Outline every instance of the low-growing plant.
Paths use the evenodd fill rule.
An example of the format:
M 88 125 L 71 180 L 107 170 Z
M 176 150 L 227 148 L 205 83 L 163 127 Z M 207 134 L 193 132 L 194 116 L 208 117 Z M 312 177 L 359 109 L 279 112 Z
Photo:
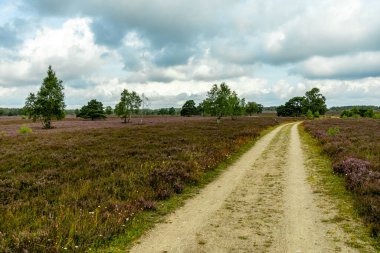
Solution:
M 330 136 L 334 136 L 340 133 L 340 131 L 339 127 L 330 127 L 329 129 L 328 127 L 327 134 Z
M 305 122 L 305 130 L 320 141 L 324 151 L 331 159 L 333 163 L 333 170 L 335 173 L 343 176 L 346 184 L 346 188 L 353 192 L 356 208 L 371 229 L 373 237 L 380 235 L 380 126 L 378 121 L 371 119 L 361 118 L 357 120 L 326 119 L 315 121 L 309 121 Z M 355 109 L 354 113 L 361 113 L 366 114 L 364 110 Z
M 18 131 L 20 134 L 27 134 L 32 133 L 32 129 L 30 128 L 26 125 L 22 125 L 22 127 L 21 125 Z
M 181 121 L 169 123 L 158 123 L 154 125 L 128 125 L 115 128 L 92 129 L 86 128 L 72 132 L 61 131 L 38 135 L 38 138 L 8 138 L 0 146 L 0 252 L 63 252 L 66 247 L 68 252 L 84 252 L 90 247 L 107 243 L 112 237 L 125 232 L 125 228 L 136 214 L 145 210 L 155 210 L 156 201 L 167 198 L 181 192 L 186 185 L 197 184 L 207 172 L 212 171 L 232 154 L 259 135 L 262 130 L 288 120 L 289 118 L 274 119 L 270 117 L 260 118 L 239 118 L 235 120 L 226 119 L 221 127 L 217 126 L 214 119 L 195 121 Z

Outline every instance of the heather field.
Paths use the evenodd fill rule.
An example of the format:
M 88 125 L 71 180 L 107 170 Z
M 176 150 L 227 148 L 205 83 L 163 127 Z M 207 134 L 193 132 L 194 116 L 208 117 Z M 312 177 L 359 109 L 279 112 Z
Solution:
M 215 119 L 205 118 L 146 118 L 141 126 L 135 119 L 133 124 L 121 124 L 119 119 L 112 119 L 104 121 L 88 121 L 69 119 L 58 123 L 54 122 L 55 130 L 42 130 L 40 125 L 29 123 L 34 132 L 27 134 L 18 134 L 17 129 L 26 121 L 17 118 L 0 120 L 0 132 L 8 132 L 0 136 L 0 252 L 58 252 L 66 249 L 72 252 L 81 252 L 89 247 L 106 242 L 114 236 L 124 232 L 124 227 L 135 215 L 143 210 L 154 210 L 157 202 L 179 193 L 188 185 L 195 185 L 206 172 L 212 170 L 240 148 L 258 136 L 261 131 L 290 119 L 267 117 L 243 117 L 236 120 L 225 119 L 217 126 Z
M 379 236 L 380 230 L 380 120 L 368 119 L 327 119 L 325 120 L 305 121 L 305 130 L 318 139 L 323 146 L 324 152 L 328 154 L 333 163 L 333 169 L 336 174 L 341 175 L 345 178 L 346 187 L 354 193 L 355 205 L 357 209 L 371 229 L 374 236 Z

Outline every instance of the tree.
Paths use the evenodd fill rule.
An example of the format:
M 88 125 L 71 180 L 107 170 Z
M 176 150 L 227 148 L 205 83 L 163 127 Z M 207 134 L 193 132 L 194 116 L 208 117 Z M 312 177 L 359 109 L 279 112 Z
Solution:
M 214 84 L 211 89 L 207 94 L 207 98 L 203 101 L 205 112 L 217 117 L 217 119 L 219 119 L 224 116 L 229 115 L 230 111 L 231 112 L 229 99 L 231 95 L 231 91 L 229 87 L 225 83 L 221 83 L 219 88 L 217 84 Z
M 174 107 L 169 108 L 169 112 L 168 110 L 169 115 L 174 116 L 176 113 L 176 111 Z
M 110 115 L 112 115 L 113 111 L 113 110 L 111 106 L 107 106 L 105 109 L 105 114 Z
M 89 101 L 87 105 L 83 106 L 80 110 L 78 115 L 77 116 L 85 119 L 89 119 L 93 120 L 98 119 L 102 119 L 106 118 L 106 116 L 103 108 L 103 104 L 95 99 L 93 99 Z
M 187 100 L 182 107 L 182 108 L 180 112 L 181 116 L 191 117 L 189 116 L 193 115 L 196 115 L 197 113 L 197 108 L 196 108 L 194 100 Z
M 121 98 L 120 101 L 115 107 L 115 112 L 120 118 L 124 119 L 123 123 L 127 123 L 127 119 L 128 117 L 128 122 L 130 122 L 132 113 L 137 112 L 141 105 L 142 101 L 138 94 L 134 91 L 130 92 L 126 89 L 125 88 L 121 94 Z
M 298 117 L 302 115 L 303 113 L 303 105 L 304 97 L 293 97 L 293 98 L 286 102 L 285 105 L 277 107 L 277 115 L 279 116 Z
M 260 114 L 258 113 L 262 113 L 263 109 L 263 105 L 259 104 L 255 102 L 248 102 L 245 107 L 245 112 L 249 114 L 251 117 L 253 113 Z
M 325 103 L 326 99 L 323 95 L 319 93 L 319 88 L 314 88 L 311 90 L 306 92 L 305 96 L 301 97 L 294 97 L 287 102 L 283 105 L 277 107 L 276 110 L 278 116 L 285 116 L 298 117 L 302 115 L 306 116 L 310 116 L 309 110 L 311 113 L 311 115 L 322 115 L 326 113 L 327 107 Z
M 318 88 L 314 88 L 309 91 L 306 92 L 305 95 L 303 103 L 303 113 L 305 114 L 309 109 L 314 114 L 318 111 L 320 115 L 324 115 L 327 112 L 326 99 L 320 92 L 319 94 L 320 90 Z
M 233 91 L 231 95 L 230 95 L 228 99 L 229 105 L 229 114 L 230 114 L 232 119 L 234 119 L 234 117 L 242 115 L 244 111 L 245 107 L 245 99 L 240 99 L 235 91 Z
M 51 66 L 49 66 L 47 73 L 47 77 L 43 78 L 43 82 L 37 94 L 31 93 L 29 95 L 26 99 L 24 110 L 28 117 L 34 120 L 41 119 L 43 124 L 43 128 L 48 129 L 52 128 L 51 122 L 53 119 L 60 120 L 65 117 L 65 113 L 64 109 L 65 107 L 62 80 L 57 79 L 56 75 Z
M 4 115 L 4 110 L 2 109 L 0 109 L 0 116 Z

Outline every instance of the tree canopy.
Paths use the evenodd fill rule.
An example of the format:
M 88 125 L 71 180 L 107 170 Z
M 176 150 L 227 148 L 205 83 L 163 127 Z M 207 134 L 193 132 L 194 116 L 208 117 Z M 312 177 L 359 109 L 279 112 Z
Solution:
M 106 117 L 102 102 L 97 101 L 96 99 L 93 99 L 89 101 L 88 104 L 82 107 L 77 115 L 77 117 L 81 117 L 81 118 L 94 120 L 97 119 L 102 119 L 106 118 Z
M 131 118 L 132 113 L 138 111 L 142 103 L 142 100 L 138 94 L 134 91 L 130 92 L 126 89 L 125 88 L 121 94 L 121 98 L 120 101 L 115 107 L 115 112 L 120 118 L 124 119 L 123 123 L 127 123 L 127 117 L 129 123 Z
M 39 91 L 36 96 L 34 93 L 30 93 L 25 102 L 24 111 L 28 117 L 34 120 L 41 119 L 43 124 L 43 127 L 47 129 L 52 128 L 51 122 L 53 119 L 60 120 L 65 117 L 65 107 L 62 80 L 57 79 L 56 75 L 51 66 L 48 67 L 47 75 L 44 79 Z
M 319 88 L 314 88 L 304 94 L 306 95 L 302 97 L 293 97 L 283 105 L 276 107 L 278 117 L 279 116 L 283 116 L 298 117 L 302 115 L 310 117 L 310 115 L 314 115 L 314 116 L 318 117 L 325 114 L 327 110 L 326 102 L 326 98 L 321 94 Z
M 180 112 L 181 116 L 185 116 L 190 117 L 190 116 L 198 114 L 197 108 L 196 108 L 194 100 L 187 100 L 182 107 L 181 111 Z
M 251 116 L 253 116 L 251 115 L 255 113 L 257 114 L 262 113 L 263 109 L 263 105 L 259 104 L 255 102 L 248 102 L 245 106 L 245 112 Z
M 227 84 L 223 82 L 220 85 L 214 84 L 211 89 L 207 94 L 207 98 L 202 102 L 202 108 L 204 112 L 217 117 L 218 120 L 223 117 L 228 115 L 232 117 L 240 115 L 243 113 L 243 109 L 245 104 L 245 100 L 238 97 L 237 93 L 229 88 Z

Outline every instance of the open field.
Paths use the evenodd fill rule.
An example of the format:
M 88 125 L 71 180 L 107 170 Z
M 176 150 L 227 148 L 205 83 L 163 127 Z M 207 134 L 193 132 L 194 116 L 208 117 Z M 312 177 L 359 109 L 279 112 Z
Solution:
M 379 238 L 380 228 L 380 120 L 368 119 L 328 119 L 324 120 L 309 121 L 305 122 L 305 130 L 310 133 L 319 140 L 323 147 L 323 151 L 329 156 L 333 163 L 333 169 L 336 174 L 341 174 L 344 178 L 346 183 L 346 187 L 354 193 L 355 204 L 356 208 L 370 227 L 373 235 Z
M 155 201 L 167 198 L 176 193 L 180 193 L 186 184 L 196 184 L 205 171 L 211 170 L 248 142 L 259 135 L 261 130 L 288 120 L 269 117 L 252 118 L 224 119 L 219 127 L 213 119 L 175 118 L 174 122 L 160 123 L 168 118 L 158 118 L 150 124 L 141 125 L 133 124 L 126 125 L 114 120 L 90 122 L 86 121 L 68 120 L 53 124 L 58 128 L 51 130 L 39 130 L 40 125 L 32 125 L 33 133 L 24 135 L 16 134 L 1 137 L 0 156 L 0 252 L 14 252 L 26 249 L 30 252 L 53 251 L 61 251 L 66 248 L 71 251 L 82 251 L 88 247 L 103 243 L 124 230 L 124 226 L 137 213 L 145 209 L 151 210 L 155 208 Z M 8 127 L 19 128 L 20 121 L 0 120 L 0 130 Z M 96 124 L 110 124 L 98 128 Z M 70 128 L 70 123 L 76 127 Z
M 122 121 L 119 117 L 111 116 L 104 120 L 95 120 L 95 121 L 79 119 L 74 116 L 70 116 L 61 121 L 57 121 L 53 123 L 54 129 L 47 131 L 42 128 L 42 124 L 38 121 L 34 122 L 28 119 L 23 119 L 17 116 L 12 117 L 0 117 L 0 132 L 3 131 L 7 133 L 7 135 L 17 135 L 19 129 L 21 125 L 26 125 L 31 128 L 35 132 L 41 134 L 62 132 L 73 131 L 94 129 L 115 128 L 125 127 L 126 125 L 122 123 Z M 127 126 L 144 125 L 152 125 L 164 123 L 177 122 L 187 122 L 209 120 L 213 118 L 207 117 L 194 116 L 192 117 L 183 117 L 161 116 L 150 116 L 145 118 L 137 117 L 133 118 L 131 122 Z

